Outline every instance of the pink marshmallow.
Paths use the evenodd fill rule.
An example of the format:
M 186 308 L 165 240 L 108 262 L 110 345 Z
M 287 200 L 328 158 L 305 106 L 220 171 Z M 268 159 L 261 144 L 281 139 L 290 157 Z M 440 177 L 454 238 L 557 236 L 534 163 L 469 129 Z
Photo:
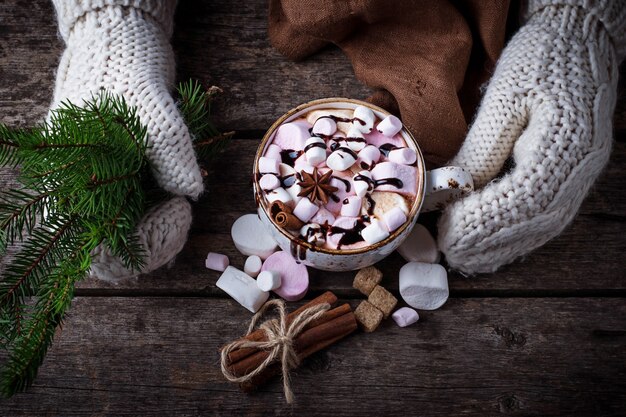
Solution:
M 390 151 L 388 155 L 388 160 L 395 163 L 407 165 L 411 165 L 415 163 L 417 159 L 417 155 L 414 149 L 408 148 L 399 148 Z
M 377 125 L 376 130 L 382 134 L 388 137 L 392 137 L 402 130 L 402 122 L 396 116 L 390 115 L 384 119 Z
M 312 129 L 312 133 L 316 135 L 329 136 L 333 135 L 337 129 L 337 125 L 335 121 L 331 118 L 327 117 L 322 117 L 317 119 Z
M 400 179 L 401 184 L 383 184 L 375 186 L 377 191 L 391 191 L 406 195 L 410 195 L 415 193 L 417 177 L 417 169 L 413 166 L 397 164 L 392 162 L 383 162 L 376 165 L 371 171 L 372 177 L 375 181 L 379 181 L 387 179 Z M 396 187 L 396 185 L 401 185 L 400 187 Z
M 379 132 L 374 128 L 371 133 L 365 134 L 365 138 L 368 144 L 375 146 L 379 148 L 384 144 L 389 143 L 397 147 L 406 147 L 406 143 L 402 137 L 399 133 L 392 137 L 388 137 Z
M 375 146 L 369 145 L 364 148 L 358 153 L 357 165 L 362 169 L 370 169 L 373 163 L 375 163 L 379 161 L 381 154 L 380 150 Z
M 259 184 L 262 190 L 272 190 L 277 188 L 280 187 L 281 183 L 277 176 L 273 174 L 264 174 L 259 181 Z
M 333 233 L 333 227 L 343 229 L 349 230 L 354 228 L 359 218 L 349 217 L 338 217 L 333 224 L 331 228 L 327 231 L 326 243 L 329 248 L 333 249 L 337 249 L 340 241 L 344 235 L 344 233 L 338 230 L 337 233 Z M 341 246 L 341 249 L 354 249 L 366 246 L 368 245 L 363 241 L 360 241 L 353 244 L 345 245 L 345 244 Z
M 282 149 L 278 146 L 272 143 L 267 148 L 264 155 L 266 157 L 277 160 L 277 161 L 282 162 L 282 158 L 281 153 Z
M 206 268 L 222 272 L 229 266 L 229 260 L 227 256 L 222 254 L 210 252 L 207 256 L 205 263 Z
M 352 196 L 344 199 L 342 203 L 341 212 L 341 216 L 348 217 L 356 217 L 360 215 L 361 208 L 362 202 L 362 198 L 356 196 Z
M 327 224 L 331 225 L 333 224 L 335 220 L 335 216 L 329 211 L 325 208 L 321 207 L 317 213 L 310 219 L 310 222 L 322 225 L 326 225 Z
M 306 140 L 310 137 L 309 131 L 310 125 L 306 122 L 301 121 L 297 122 L 292 122 L 283 124 L 278 128 L 272 142 L 284 150 L 290 149 L 293 150 L 304 150 Z
M 305 265 L 297 263 L 295 259 L 288 253 L 283 251 L 279 251 L 269 256 L 265 261 L 260 271 L 276 271 L 280 273 L 281 279 L 281 286 L 273 291 L 279 296 L 288 301 L 296 301 L 304 297 L 308 289 L 309 283 L 309 278 L 307 269 Z
M 383 215 L 383 222 L 390 233 L 394 231 L 404 224 L 407 220 L 406 215 L 402 209 L 398 207 L 394 207 Z
M 273 159 L 264 156 L 259 158 L 258 166 L 260 174 L 265 174 L 269 173 L 274 174 L 279 174 L 279 163 L 277 160 Z
M 348 176 L 348 178 L 342 175 L 333 175 L 339 178 L 332 178 L 329 184 L 339 189 L 333 194 L 336 196 L 336 199 L 329 198 L 326 208 L 335 214 L 341 212 L 342 202 L 346 197 L 355 195 L 351 180 Z
M 419 317 L 418 313 L 414 309 L 407 307 L 402 307 L 394 312 L 392 315 L 393 319 L 399 327 L 405 327 L 410 325 L 418 321 Z
M 312 203 L 308 198 L 302 198 L 298 203 L 293 211 L 294 215 L 304 222 L 308 222 L 317 212 L 319 208 L 316 204 Z

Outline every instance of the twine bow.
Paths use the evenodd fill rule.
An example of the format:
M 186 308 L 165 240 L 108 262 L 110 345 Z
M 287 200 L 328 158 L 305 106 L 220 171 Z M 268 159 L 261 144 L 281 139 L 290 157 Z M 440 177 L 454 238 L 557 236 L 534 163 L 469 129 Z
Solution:
M 267 341 L 252 341 L 241 339 L 226 345 L 221 351 L 221 369 L 224 376 L 228 381 L 238 383 L 247 382 L 262 372 L 271 364 L 277 360 L 281 361 L 284 393 L 288 403 L 292 403 L 294 399 L 289 380 L 289 370 L 299 366 L 299 360 L 293 345 L 296 338 L 308 324 L 322 316 L 330 307 L 329 303 L 324 303 L 312 306 L 304 310 L 299 314 L 288 324 L 286 318 L 285 303 L 278 298 L 265 303 L 259 311 L 253 316 L 247 332 L 248 335 L 253 331 L 258 320 L 264 315 L 266 311 L 273 307 L 278 310 L 279 318 L 267 320 L 258 327 L 266 332 Z M 228 368 L 228 355 L 233 351 L 242 348 L 251 348 L 268 351 L 270 355 L 255 369 L 243 376 L 236 376 Z

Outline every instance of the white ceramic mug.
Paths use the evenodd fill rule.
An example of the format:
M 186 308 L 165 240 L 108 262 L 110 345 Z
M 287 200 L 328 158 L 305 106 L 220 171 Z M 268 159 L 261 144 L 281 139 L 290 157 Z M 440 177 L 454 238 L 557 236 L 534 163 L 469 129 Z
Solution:
M 473 189 L 473 182 L 469 173 L 458 167 L 445 167 L 426 172 L 422 153 L 416 141 L 409 131 L 403 128 L 401 133 L 407 145 L 417 152 L 417 169 L 419 173 L 416 196 L 405 223 L 383 240 L 373 245 L 357 249 L 331 249 L 321 248 L 300 239 L 275 224 L 269 213 L 270 204 L 261 190 L 259 183 L 260 174 L 258 167 L 259 158 L 263 155 L 271 142 L 278 127 L 299 117 L 312 110 L 321 109 L 353 109 L 359 106 L 369 107 L 379 119 L 383 119 L 390 114 L 382 108 L 358 100 L 342 98 L 327 98 L 308 102 L 292 109 L 278 119 L 266 132 L 256 153 L 253 170 L 253 189 L 258 209 L 258 215 L 283 251 L 290 252 L 295 259 L 307 265 L 321 270 L 338 271 L 356 270 L 373 264 L 383 259 L 396 249 L 408 235 L 415 224 L 420 211 L 428 211 L 440 208 L 448 202 Z

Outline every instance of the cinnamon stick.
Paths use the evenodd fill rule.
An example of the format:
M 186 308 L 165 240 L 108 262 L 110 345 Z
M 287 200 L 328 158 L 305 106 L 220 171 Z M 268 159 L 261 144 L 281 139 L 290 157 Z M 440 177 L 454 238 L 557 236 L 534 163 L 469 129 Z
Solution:
M 353 312 L 345 315 L 346 319 L 346 327 L 335 337 L 319 341 L 307 347 L 303 347 L 297 346 L 298 357 L 300 362 L 317 352 L 326 348 L 347 336 L 356 330 L 358 326 Z M 257 376 L 246 382 L 239 384 L 240 389 L 245 392 L 250 392 L 254 390 L 265 383 L 273 377 L 281 373 L 281 363 L 273 363 Z
M 327 346 L 326 342 L 340 336 L 344 336 L 355 330 L 357 326 L 355 317 L 351 310 L 349 312 L 324 323 L 304 331 L 297 336 L 294 342 L 294 348 L 299 358 L 303 352 L 308 352 L 307 356 Z M 236 376 L 242 376 L 257 368 L 270 354 L 268 351 L 255 351 L 257 352 L 236 362 L 229 365 L 229 371 Z
M 330 291 L 328 291 L 313 299 L 291 313 L 287 314 L 286 321 L 288 327 L 296 316 L 306 309 L 319 304 L 327 303 L 333 306 L 337 301 L 337 297 Z M 258 351 L 252 348 L 243 348 L 231 352 L 228 357 L 230 364 L 234 363 Z M 242 338 L 243 340 L 256 341 L 263 341 L 267 340 L 264 330 L 259 329 Z

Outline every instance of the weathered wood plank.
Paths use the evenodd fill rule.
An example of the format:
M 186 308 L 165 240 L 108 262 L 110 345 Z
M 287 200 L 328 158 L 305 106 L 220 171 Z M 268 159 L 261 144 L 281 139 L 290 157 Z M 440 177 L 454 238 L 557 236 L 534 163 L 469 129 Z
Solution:
M 547 416 L 560 415 L 621 415 L 626 400 L 626 304 L 623 299 L 452 299 L 439 311 L 423 312 L 419 324 L 402 330 L 388 321 L 374 334 L 355 334 L 305 363 L 292 377 L 298 403 L 291 408 L 283 402 L 280 384 L 275 381 L 251 397 L 242 394 L 220 377 L 217 348 L 243 332 L 251 315 L 230 301 L 198 298 L 77 298 L 68 320 L 30 392 L 0 403 L 1 416 L 54 415 L 72 416 L 87 415 L 141 416 L 166 415 L 256 416 L 280 415 L 360 416 L 369 415 L 485 415 L 506 414 Z

